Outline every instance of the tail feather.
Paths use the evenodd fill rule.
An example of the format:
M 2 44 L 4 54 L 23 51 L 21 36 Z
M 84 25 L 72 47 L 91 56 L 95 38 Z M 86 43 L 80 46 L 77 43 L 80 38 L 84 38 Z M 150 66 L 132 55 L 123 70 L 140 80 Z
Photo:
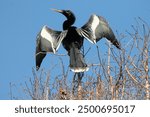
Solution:
M 77 47 L 73 46 L 70 50 L 69 54 L 70 56 L 70 67 L 73 72 L 81 72 L 88 71 L 89 68 L 88 67 L 86 63 L 85 62 L 83 55 Z

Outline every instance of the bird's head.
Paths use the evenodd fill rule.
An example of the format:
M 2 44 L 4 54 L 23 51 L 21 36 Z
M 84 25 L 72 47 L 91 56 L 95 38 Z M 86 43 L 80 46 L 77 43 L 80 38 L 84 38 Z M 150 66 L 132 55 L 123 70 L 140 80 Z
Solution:
M 65 30 L 69 28 L 70 26 L 74 24 L 76 18 L 75 17 L 75 16 L 71 10 L 64 10 L 52 9 L 52 10 L 62 14 L 68 19 L 63 23 L 63 29 Z
M 71 10 L 64 10 L 52 9 L 54 11 L 62 14 L 68 18 L 66 19 L 71 19 L 69 18 L 75 19 L 75 16 Z

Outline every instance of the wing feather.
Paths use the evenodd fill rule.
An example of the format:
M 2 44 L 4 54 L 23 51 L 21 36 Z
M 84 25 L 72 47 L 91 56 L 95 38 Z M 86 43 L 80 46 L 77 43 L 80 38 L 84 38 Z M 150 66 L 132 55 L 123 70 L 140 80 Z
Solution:
M 118 48 L 120 49 L 120 45 L 115 36 L 112 30 L 107 22 L 103 17 L 95 15 L 94 13 L 90 18 L 88 22 L 83 26 L 79 29 L 77 29 L 77 32 L 81 35 L 85 37 L 87 39 L 92 43 L 95 43 L 99 41 L 100 39 L 105 38 L 112 42 L 112 44 L 113 44 Z
M 43 60 L 46 55 L 47 52 L 57 53 L 56 52 L 60 46 L 61 43 L 65 36 L 66 36 L 67 32 L 68 31 L 56 31 L 51 29 L 46 26 L 44 26 L 37 36 L 36 45 L 36 66 L 37 70 L 38 70 Z

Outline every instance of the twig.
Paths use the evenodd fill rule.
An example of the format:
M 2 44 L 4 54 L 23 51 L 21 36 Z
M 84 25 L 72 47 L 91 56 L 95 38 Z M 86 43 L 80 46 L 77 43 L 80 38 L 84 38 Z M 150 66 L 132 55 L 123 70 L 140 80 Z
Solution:
M 85 54 L 84 53 L 84 58 L 86 56 L 91 49 L 91 47 L 89 47 L 89 48 Z
M 128 74 L 132 79 L 135 83 L 141 86 L 146 89 L 147 89 L 144 85 L 140 84 L 135 77 L 131 74 L 126 66 L 125 67 L 125 68 Z M 150 92 L 150 91 L 149 90 L 149 92 Z
M 69 54 L 59 54 L 51 52 L 39 52 L 34 55 L 36 56 L 40 54 L 47 54 L 48 53 L 53 54 L 57 56 L 67 56 Z

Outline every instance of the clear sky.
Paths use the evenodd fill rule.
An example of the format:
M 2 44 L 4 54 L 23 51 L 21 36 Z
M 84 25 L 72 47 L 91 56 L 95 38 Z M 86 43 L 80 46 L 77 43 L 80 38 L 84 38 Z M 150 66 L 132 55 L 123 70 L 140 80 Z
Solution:
M 149 23 L 150 23 L 150 0 L 1 0 L 0 7 L 0 52 L 1 50 L 0 59 L 0 99 L 10 99 L 9 92 L 10 92 L 10 88 L 9 84 L 11 83 L 17 85 L 23 84 L 26 81 L 32 76 L 32 68 L 35 68 L 35 47 L 36 35 L 45 24 L 52 28 L 56 30 L 62 30 L 62 24 L 65 19 L 64 16 L 50 10 L 51 8 L 64 9 L 69 9 L 73 11 L 76 16 L 75 26 L 80 27 L 86 23 L 89 18 L 91 14 L 95 13 L 104 17 L 105 17 L 114 31 L 114 32 L 118 31 L 120 33 L 124 33 L 128 30 L 131 30 L 131 25 L 135 23 L 135 18 L 140 17 Z M 47 71 L 53 62 L 57 56 L 48 55 L 42 65 Z M 67 53 L 60 46 L 58 53 L 62 54 Z M 89 58 L 88 62 L 92 62 Z M 57 71 L 59 68 L 57 65 Z M 98 44 L 101 45 L 100 41 Z M 65 63 L 68 64 L 68 61 Z

